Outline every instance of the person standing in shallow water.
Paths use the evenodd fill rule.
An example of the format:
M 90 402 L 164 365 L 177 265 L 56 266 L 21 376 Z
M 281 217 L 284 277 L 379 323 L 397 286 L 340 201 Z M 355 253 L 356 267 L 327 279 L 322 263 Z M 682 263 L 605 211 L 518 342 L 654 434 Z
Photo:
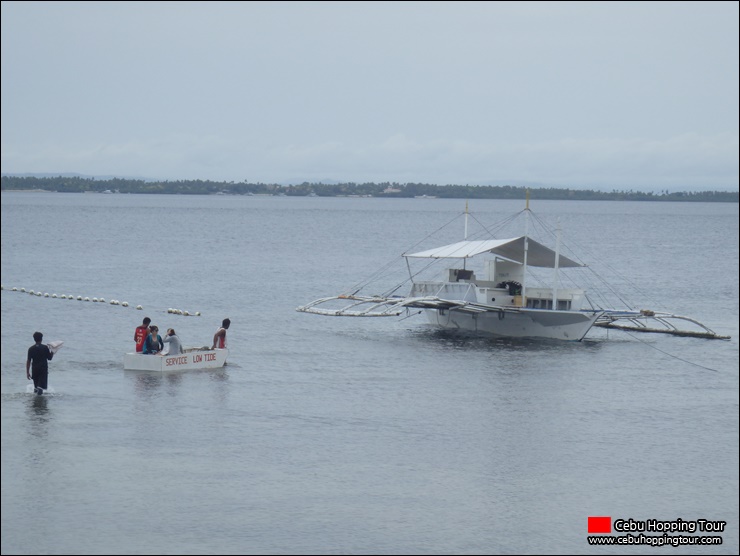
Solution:
M 230 325 L 230 319 L 227 318 L 222 321 L 221 327 L 219 327 L 214 335 L 212 349 L 224 349 L 227 347 L 226 336 L 226 332 Z
M 42 344 L 43 334 L 37 331 L 32 335 L 36 343 L 28 349 L 28 353 L 26 365 L 27 380 L 33 379 L 34 385 L 34 392 L 38 395 L 42 395 L 44 390 L 48 389 L 48 361 L 52 360 L 53 354 L 47 345 Z

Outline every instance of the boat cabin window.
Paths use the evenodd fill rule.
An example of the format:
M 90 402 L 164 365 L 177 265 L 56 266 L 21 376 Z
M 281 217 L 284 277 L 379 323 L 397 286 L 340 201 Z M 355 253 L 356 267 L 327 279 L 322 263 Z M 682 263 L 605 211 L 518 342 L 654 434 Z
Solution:
M 451 281 L 469 280 L 473 280 L 473 271 L 465 269 L 451 269 Z
M 552 309 L 552 299 L 547 299 L 527 298 L 527 307 L 537 309 Z M 571 310 L 571 301 L 559 299 L 557 309 L 560 310 Z

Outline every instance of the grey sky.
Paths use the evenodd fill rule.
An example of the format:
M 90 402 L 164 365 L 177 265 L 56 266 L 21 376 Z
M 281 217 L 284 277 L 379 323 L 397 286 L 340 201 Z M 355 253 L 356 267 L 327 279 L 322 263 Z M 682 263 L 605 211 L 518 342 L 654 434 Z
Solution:
M 481 184 L 530 183 L 603 189 L 738 189 L 739 113 L 738 2 L 367 2 L 2 2 L 2 172 L 72 172 L 170 179 L 283 182 L 332 180 Z

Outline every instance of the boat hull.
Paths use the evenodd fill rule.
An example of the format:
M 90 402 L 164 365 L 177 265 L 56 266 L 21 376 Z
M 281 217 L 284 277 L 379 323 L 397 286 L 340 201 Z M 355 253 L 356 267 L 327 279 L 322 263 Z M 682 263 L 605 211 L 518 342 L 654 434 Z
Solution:
M 157 372 L 191 370 L 220 368 L 224 366 L 228 355 L 228 349 L 217 349 L 213 350 L 188 350 L 184 353 L 179 355 L 146 355 L 138 353 L 128 353 L 124 355 L 124 370 L 151 371 Z
M 452 309 L 425 309 L 430 325 L 447 330 L 456 330 L 497 337 L 528 338 L 539 338 L 578 341 L 582 340 L 595 323 L 601 312 L 586 312 L 521 309 L 516 311 L 496 310 L 474 313 Z

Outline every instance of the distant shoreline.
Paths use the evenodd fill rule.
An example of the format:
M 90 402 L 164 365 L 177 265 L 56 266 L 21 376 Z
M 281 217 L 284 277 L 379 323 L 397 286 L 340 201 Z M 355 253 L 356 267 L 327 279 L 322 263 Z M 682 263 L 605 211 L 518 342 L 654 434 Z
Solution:
M 218 195 L 307 197 L 400 198 L 414 198 L 432 201 L 436 199 L 524 199 L 528 192 L 532 200 L 670 201 L 687 202 L 722 202 L 739 203 L 740 197 L 738 191 L 650 192 L 627 190 L 613 190 L 609 192 L 581 189 L 559 188 L 531 188 L 523 186 L 495 186 L 441 185 L 417 183 L 356 183 L 352 182 L 331 184 L 305 182 L 297 185 L 289 185 L 240 182 L 219 182 L 199 180 L 152 181 L 116 178 L 99 180 L 74 176 L 42 177 L 18 176 L 1 176 L 1 191 L 122 194 L 127 193 L 148 194 Z

